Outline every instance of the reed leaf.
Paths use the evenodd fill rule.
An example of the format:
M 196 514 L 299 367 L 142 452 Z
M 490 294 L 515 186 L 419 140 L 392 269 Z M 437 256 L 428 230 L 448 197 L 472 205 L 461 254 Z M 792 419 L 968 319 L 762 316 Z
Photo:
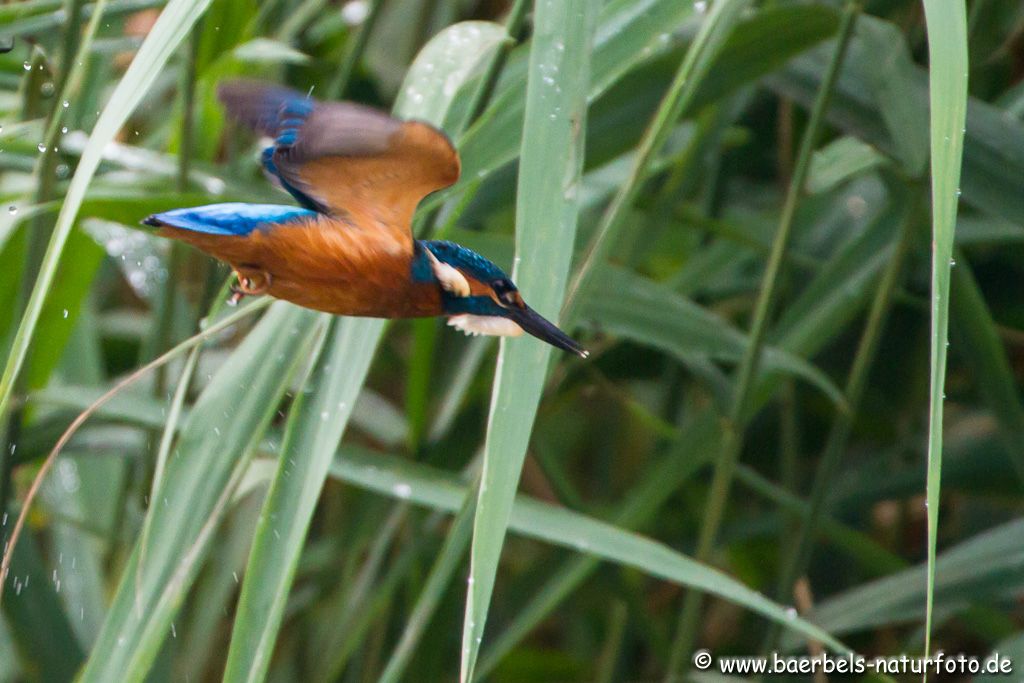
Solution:
M 960 180 L 966 121 L 968 91 L 967 20 L 965 3 L 958 1 L 924 0 L 929 42 L 931 173 L 932 205 L 932 250 L 929 421 L 927 495 L 927 535 L 928 561 L 925 630 L 925 657 L 930 649 L 934 601 L 935 573 L 943 447 L 943 419 L 949 315 L 950 269 L 952 265 L 953 244 L 960 196 Z
M 584 146 L 591 47 L 597 12 L 596 4 L 582 0 L 560 2 L 538 0 L 534 9 L 534 33 L 531 44 L 516 211 L 516 251 L 518 259 L 513 276 L 526 297 L 540 314 L 556 321 L 566 283 L 575 239 Z M 461 681 L 472 681 L 489 608 L 507 525 L 543 386 L 551 348 L 533 340 L 502 340 L 491 403 L 474 524 L 461 654 Z

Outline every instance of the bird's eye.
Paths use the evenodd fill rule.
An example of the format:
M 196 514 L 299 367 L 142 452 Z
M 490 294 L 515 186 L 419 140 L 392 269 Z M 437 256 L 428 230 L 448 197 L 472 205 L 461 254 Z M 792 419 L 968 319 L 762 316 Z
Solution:
M 496 297 L 501 304 L 505 306 L 522 306 L 522 300 L 515 285 L 509 279 L 500 279 L 492 282 L 491 285 Z

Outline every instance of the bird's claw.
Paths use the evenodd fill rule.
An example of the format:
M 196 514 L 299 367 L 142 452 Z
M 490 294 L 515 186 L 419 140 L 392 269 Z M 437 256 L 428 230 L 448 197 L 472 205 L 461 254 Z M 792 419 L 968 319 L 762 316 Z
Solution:
M 270 288 L 272 280 L 271 274 L 265 271 L 246 270 L 245 272 L 236 269 L 235 272 L 237 283 L 231 286 L 231 295 L 227 301 L 228 305 L 235 306 L 246 296 L 255 296 L 264 294 L 268 292 Z
M 231 286 L 230 291 L 231 293 L 227 300 L 227 305 L 233 307 L 238 305 L 240 301 L 244 298 L 245 294 L 239 288 L 235 286 Z

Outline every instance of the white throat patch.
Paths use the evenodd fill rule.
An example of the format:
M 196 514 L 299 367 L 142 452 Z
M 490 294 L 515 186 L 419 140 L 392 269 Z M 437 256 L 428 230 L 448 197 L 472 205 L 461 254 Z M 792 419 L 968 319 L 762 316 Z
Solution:
M 503 336 L 515 337 L 523 334 L 523 329 L 512 320 L 498 316 L 485 316 L 469 314 L 459 314 L 449 318 L 447 324 L 460 330 L 468 335 Z

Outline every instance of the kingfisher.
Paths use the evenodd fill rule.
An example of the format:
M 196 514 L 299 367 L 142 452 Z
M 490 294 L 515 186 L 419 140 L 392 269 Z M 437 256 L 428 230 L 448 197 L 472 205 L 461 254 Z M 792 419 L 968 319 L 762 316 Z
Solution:
M 446 316 L 448 324 L 470 335 L 518 336 L 525 332 L 558 348 L 587 358 L 588 351 L 525 303 L 515 284 L 499 267 L 474 251 L 450 241 L 413 239 L 411 224 L 416 207 L 426 195 L 454 184 L 460 175 L 459 154 L 445 133 L 422 121 L 400 120 L 372 108 L 348 102 L 321 102 L 291 89 L 249 81 L 231 81 L 218 87 L 218 97 L 230 116 L 273 140 L 260 157 L 268 178 L 292 196 L 299 205 L 224 203 L 173 210 L 148 216 L 142 223 L 158 228 L 158 234 L 187 243 L 230 265 L 237 277 L 232 303 L 247 295 L 269 295 L 308 308 L 339 315 L 390 318 Z

